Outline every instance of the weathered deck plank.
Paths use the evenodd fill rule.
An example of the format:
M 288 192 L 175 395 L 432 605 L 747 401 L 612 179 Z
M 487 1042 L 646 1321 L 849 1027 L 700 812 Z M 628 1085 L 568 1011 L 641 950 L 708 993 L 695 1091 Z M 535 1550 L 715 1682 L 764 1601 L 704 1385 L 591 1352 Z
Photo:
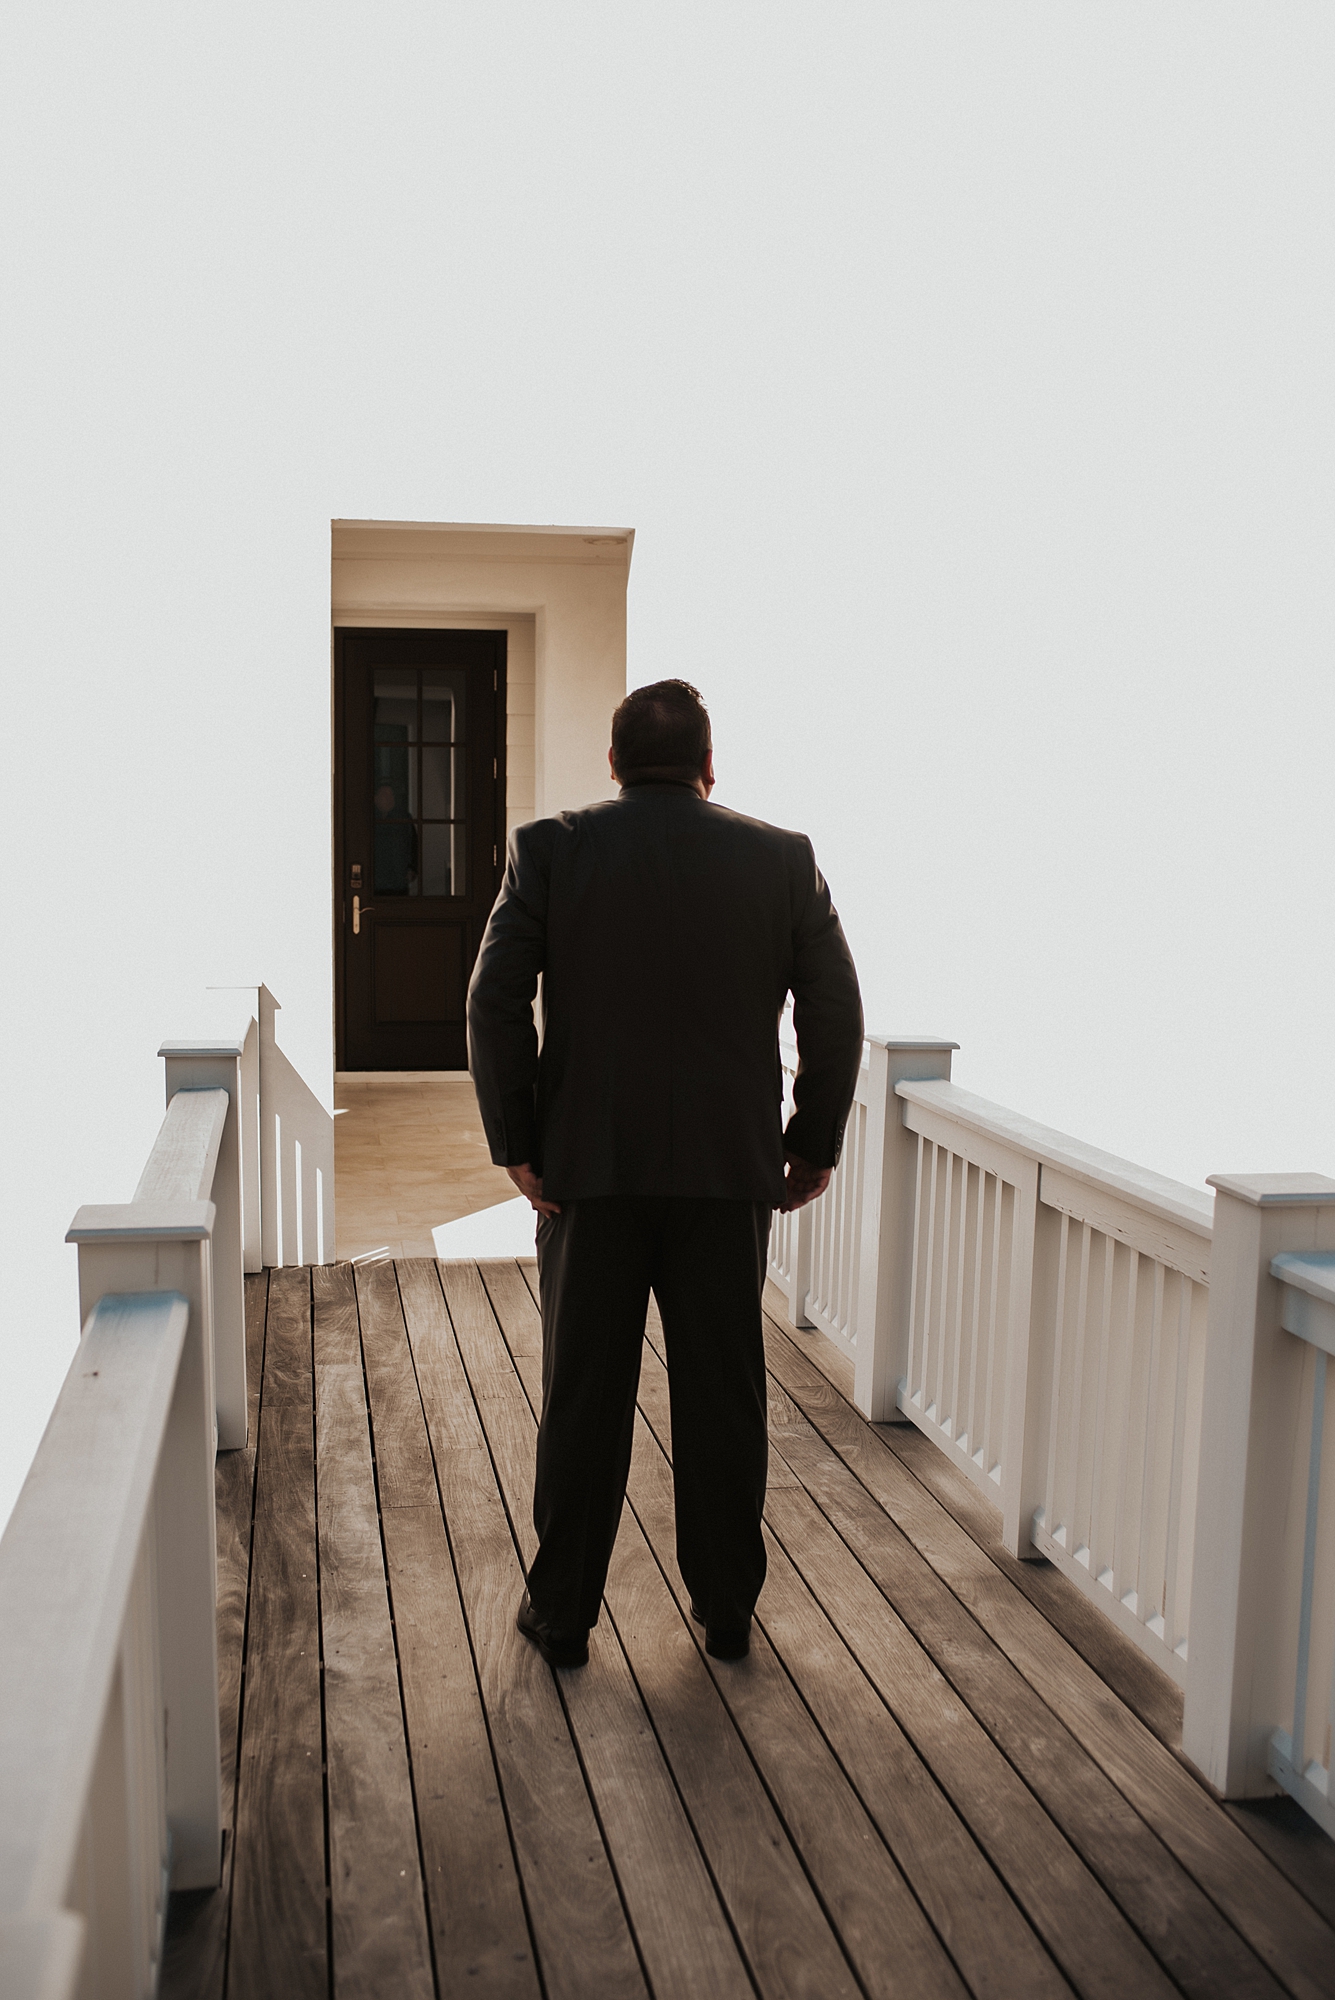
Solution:
M 420 1349 L 448 1334 L 435 1266 L 415 1260 L 398 1265 L 398 1290 L 385 1266 L 373 1266 L 358 1275 L 365 1358 L 380 1481 L 381 1504 L 438 1980 L 442 1994 L 472 1989 L 497 2000 L 537 2000 L 540 1990 L 526 1912 L 436 1481 L 436 1473 L 403 1313 L 413 1316 Z
M 309 1271 L 287 1268 L 271 1272 L 259 1436 L 247 1654 L 236 1802 L 236 1858 L 233 1876 L 227 1991 L 248 2000 L 313 2000 L 328 1993 L 327 1924 L 318 1564 L 316 1536 L 314 1402 Z
M 312 1269 L 320 1600 L 323 1646 L 332 1950 L 335 1990 L 342 2000 L 375 2000 L 390 1992 L 407 2000 L 431 2000 L 434 1988 L 398 1670 L 382 1552 L 364 1383 L 356 1293 L 348 1264 Z
M 524 1575 L 483 1429 L 445 1307 L 427 1313 L 420 1294 L 407 1318 L 426 1417 L 436 1446 L 437 1470 L 496 1760 L 548 2000 L 580 2000 L 589 1993 L 634 1994 L 646 1991 L 632 1936 L 553 1675 L 514 1627 Z M 464 1295 L 455 1287 L 450 1311 L 465 1312 Z

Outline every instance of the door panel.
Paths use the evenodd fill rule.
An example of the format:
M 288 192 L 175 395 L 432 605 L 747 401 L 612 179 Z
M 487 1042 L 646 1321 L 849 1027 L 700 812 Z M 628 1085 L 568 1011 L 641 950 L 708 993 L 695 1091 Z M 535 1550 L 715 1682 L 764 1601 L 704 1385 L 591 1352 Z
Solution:
M 339 1066 L 348 1069 L 461 1069 L 466 1066 L 465 997 L 471 969 L 500 878 L 504 844 L 505 633 L 343 629 L 336 634 L 336 792 L 340 816 L 335 852 L 341 891 Z
M 463 1022 L 467 979 L 464 971 L 465 933 L 461 926 L 385 924 L 373 933 L 371 942 L 374 965 L 374 1007 L 376 1024 L 426 1023 L 455 1026 Z

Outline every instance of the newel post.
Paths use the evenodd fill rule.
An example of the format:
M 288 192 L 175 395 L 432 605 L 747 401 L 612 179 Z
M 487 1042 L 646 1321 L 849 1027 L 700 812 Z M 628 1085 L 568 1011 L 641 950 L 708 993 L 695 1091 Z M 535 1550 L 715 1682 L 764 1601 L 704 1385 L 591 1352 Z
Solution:
M 874 1423 L 896 1418 L 898 1389 L 907 1369 L 917 1154 L 916 1136 L 905 1128 L 895 1086 L 904 1081 L 950 1080 L 954 1042 L 931 1039 L 898 1040 L 872 1034 L 868 1039 L 869 1061 L 867 1124 L 862 1203 L 854 1398 L 858 1410 Z
M 224 1450 L 241 1449 L 246 1445 L 248 1420 L 244 1277 L 243 1109 L 242 1071 L 246 1036 L 213 1040 L 165 1041 L 158 1050 L 165 1063 L 167 1104 L 182 1089 L 225 1089 L 229 1102 L 213 1178 L 212 1197 L 216 1212 L 212 1236 L 213 1335 L 218 1448 Z
M 187 1299 L 189 1322 L 157 1473 L 155 1503 L 163 1697 L 166 1713 L 166 1809 L 172 1836 L 171 1887 L 180 1889 L 214 1887 L 220 1879 L 222 1824 L 218 1663 L 216 1629 L 217 1577 L 214 1471 L 215 1439 L 210 1238 L 216 1215 L 212 1201 L 137 1201 L 129 1204 L 82 1207 L 65 1239 L 78 1245 L 81 1324 L 106 1293 L 175 1292 Z
M 270 1031 L 275 1002 L 262 986 L 210 986 L 209 993 L 245 995 L 243 1004 L 250 1016 L 241 1045 L 239 1074 L 241 1103 L 240 1126 L 243 1264 L 246 1273 L 257 1273 L 264 1268 L 261 1207 L 261 1086 L 260 1063 L 261 1022 L 266 999 L 270 1006 Z
M 1282 1252 L 1335 1250 L 1335 1182 L 1322 1175 L 1212 1176 L 1215 1199 L 1183 1731 L 1183 1752 L 1220 1795 L 1236 1799 L 1275 1791 L 1267 1766 L 1270 1739 L 1291 1695 L 1293 1617 L 1287 1616 L 1284 1551 L 1285 1533 L 1301 1533 L 1303 1523 L 1287 1520 L 1294 1452 L 1299 1447 L 1303 1346 L 1281 1329 L 1282 1286 L 1270 1273 L 1271 1258 Z

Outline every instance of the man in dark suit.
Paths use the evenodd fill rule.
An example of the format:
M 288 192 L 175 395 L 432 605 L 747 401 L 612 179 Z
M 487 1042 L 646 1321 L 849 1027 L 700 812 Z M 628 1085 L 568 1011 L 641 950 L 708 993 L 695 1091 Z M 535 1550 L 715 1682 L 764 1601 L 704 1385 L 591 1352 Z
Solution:
M 610 761 L 620 797 L 519 828 L 510 838 L 506 876 L 480 948 L 468 995 L 469 1060 L 491 1153 L 535 1206 L 543 1331 L 543 1403 L 533 1506 L 539 1544 L 517 1622 L 553 1666 L 583 1665 L 600 1604 L 627 1481 L 648 1293 L 657 1299 L 668 1353 L 678 1564 L 714 1657 L 742 1658 L 766 1566 L 761 1524 L 767 1469 L 766 1389 L 760 1302 L 772 1209 L 792 1210 L 822 1193 L 837 1160 L 862 1053 L 862 1015 L 855 968 L 809 840 L 708 803 L 714 781 L 709 717 L 695 689 L 670 680 L 632 692 L 613 715 Z M 777 1024 L 790 991 L 800 1056 L 792 1116 L 784 1130 Z M 541 976 L 542 1049 L 532 1009 Z

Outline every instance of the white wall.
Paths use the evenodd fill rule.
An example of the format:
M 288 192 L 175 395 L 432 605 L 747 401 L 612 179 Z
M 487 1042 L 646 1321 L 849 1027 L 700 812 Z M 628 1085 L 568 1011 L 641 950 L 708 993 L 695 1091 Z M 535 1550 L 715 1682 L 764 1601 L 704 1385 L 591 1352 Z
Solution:
M 722 800 L 813 831 L 845 915 L 875 1022 L 955 1034 L 966 1084 L 1168 1172 L 1335 1166 L 1328 843 L 1332 725 L 1332 14 L 1326 5 L 857 0 L 843 7 L 426 4 L 108 8 L 76 3 L 4 16 L 4 517 L 4 999 L 0 1510 L 9 1503 L 75 1338 L 72 1257 L 59 1240 L 76 1204 L 129 1193 L 159 1115 L 156 1045 L 204 981 L 263 977 L 286 1003 L 279 1030 L 317 1089 L 329 1088 L 329 522 L 335 519 L 635 522 L 629 649 L 632 682 L 684 671 L 712 701 Z

